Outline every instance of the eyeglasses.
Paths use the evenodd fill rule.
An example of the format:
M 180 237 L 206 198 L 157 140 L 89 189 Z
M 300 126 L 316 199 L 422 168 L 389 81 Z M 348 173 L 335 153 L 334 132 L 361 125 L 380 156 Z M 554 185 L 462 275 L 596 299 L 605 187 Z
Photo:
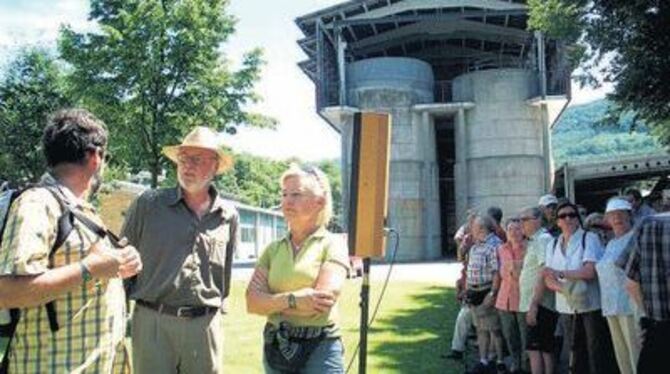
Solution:
M 573 212 L 571 213 L 562 213 L 557 215 L 557 218 L 560 219 L 564 219 L 569 218 L 574 219 L 580 216 L 577 213 Z
M 197 166 L 204 164 L 207 161 L 215 161 L 217 157 L 205 156 L 194 156 L 182 154 L 177 155 L 177 160 L 180 164 L 187 165 L 185 164 Z
M 109 163 L 109 162 L 111 159 L 111 153 L 107 150 L 101 147 L 98 147 L 96 151 L 101 159 L 103 159 L 105 163 Z

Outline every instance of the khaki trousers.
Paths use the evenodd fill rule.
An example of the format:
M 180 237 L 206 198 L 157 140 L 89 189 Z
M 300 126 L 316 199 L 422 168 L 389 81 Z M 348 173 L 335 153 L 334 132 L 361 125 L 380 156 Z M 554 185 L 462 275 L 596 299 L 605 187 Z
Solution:
M 472 314 L 469 307 L 466 305 L 462 305 L 455 322 L 454 327 L 453 335 L 451 345 L 451 349 L 454 351 L 465 352 L 466 347 L 466 343 L 468 334 L 473 326 Z
M 606 317 L 610 332 L 617 362 L 621 374 L 635 374 L 638 359 L 640 351 L 639 328 L 635 318 L 631 315 L 623 316 L 608 316 Z
M 223 343 L 222 316 L 219 312 L 192 319 L 175 317 L 159 313 L 153 310 L 136 305 L 131 325 L 133 366 L 135 374 L 209 374 L 222 373 L 223 353 L 222 347 Z

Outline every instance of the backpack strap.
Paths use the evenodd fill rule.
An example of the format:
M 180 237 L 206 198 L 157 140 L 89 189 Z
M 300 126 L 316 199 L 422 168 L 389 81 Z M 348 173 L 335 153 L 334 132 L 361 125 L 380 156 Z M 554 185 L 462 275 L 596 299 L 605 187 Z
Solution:
M 11 343 L 12 343 L 14 334 L 20 318 L 20 309 L 14 308 L 9 310 L 11 319 L 9 324 L 5 325 L 0 325 L 0 336 L 8 339 L 6 347 L 4 351 L 0 351 L 0 374 L 7 374 L 9 365 L 9 358 L 8 356 L 11 349 Z
M 553 244 L 552 257 L 554 253 L 555 253 L 557 244 L 558 244 L 558 241 L 560 237 L 560 235 L 556 237 L 554 237 Z
M 71 210 L 57 191 L 53 188 L 48 186 L 44 186 L 45 189 L 50 192 L 57 201 L 61 209 L 62 213 L 57 222 L 57 231 L 56 238 L 49 252 L 48 260 L 50 269 L 54 267 L 54 257 L 58 249 L 64 244 L 74 227 L 74 216 Z M 60 327 L 58 323 L 56 310 L 54 301 L 50 301 L 45 305 L 51 331 L 54 332 L 58 331 Z
M 59 204 L 63 213 L 59 218 L 58 223 L 56 240 L 49 253 L 49 268 L 53 267 L 53 259 L 56 252 L 63 244 L 74 228 L 74 222 L 75 218 L 95 234 L 101 238 L 107 237 L 114 246 L 118 248 L 122 247 L 119 238 L 109 230 L 96 223 L 81 212 L 68 203 L 57 189 L 51 186 L 42 186 L 52 194 Z M 50 301 L 46 306 L 47 313 L 51 331 L 54 332 L 58 331 L 60 327 L 57 320 L 57 316 L 54 301 Z
M 586 238 L 587 234 L 589 231 L 585 229 L 582 229 L 584 233 L 583 234 L 581 239 L 582 249 L 584 252 L 586 245 Z M 555 252 L 556 247 L 558 240 L 560 236 L 554 238 L 553 247 L 553 251 Z

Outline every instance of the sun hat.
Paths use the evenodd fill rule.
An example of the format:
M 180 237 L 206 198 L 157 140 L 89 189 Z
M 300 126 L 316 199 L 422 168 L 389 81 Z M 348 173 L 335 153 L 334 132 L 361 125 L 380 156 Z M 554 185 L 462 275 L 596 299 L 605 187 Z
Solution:
M 607 204 L 605 213 L 618 210 L 632 210 L 632 206 L 629 201 L 621 197 L 616 197 L 611 199 L 610 199 Z
M 178 158 L 179 150 L 184 147 L 190 147 L 204 149 L 212 151 L 216 153 L 218 157 L 218 168 L 215 174 L 220 174 L 230 169 L 233 165 L 233 159 L 225 147 L 220 140 L 218 134 L 210 128 L 198 126 L 185 136 L 181 144 L 168 146 L 163 147 L 162 152 L 167 158 L 176 163 L 178 162 Z
M 547 194 L 542 196 L 539 200 L 538 205 L 545 207 L 550 205 L 553 204 L 558 204 L 558 199 L 552 194 Z

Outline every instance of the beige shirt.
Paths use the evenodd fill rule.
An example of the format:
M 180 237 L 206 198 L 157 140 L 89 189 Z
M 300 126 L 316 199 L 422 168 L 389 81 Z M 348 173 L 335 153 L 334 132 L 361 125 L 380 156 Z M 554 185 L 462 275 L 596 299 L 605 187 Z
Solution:
M 128 212 L 122 233 L 139 252 L 143 263 L 143 269 L 131 286 L 129 298 L 174 306 L 204 306 L 221 307 L 223 300 L 229 293 L 232 258 L 238 239 L 239 216 L 236 209 L 223 201 L 213 187 L 210 191 L 213 201 L 209 211 L 200 219 L 186 206 L 179 188 L 171 188 L 146 191 L 134 202 Z

